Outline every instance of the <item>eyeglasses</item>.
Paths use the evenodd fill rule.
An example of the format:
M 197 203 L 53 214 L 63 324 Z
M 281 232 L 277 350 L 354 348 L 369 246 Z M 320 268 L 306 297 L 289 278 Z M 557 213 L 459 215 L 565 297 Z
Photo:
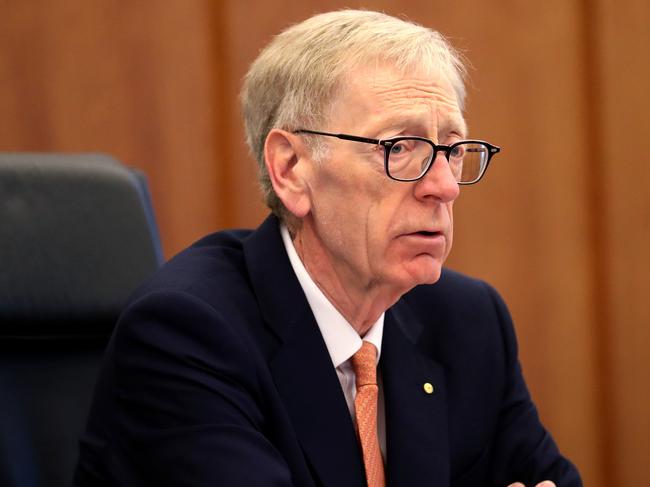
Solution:
M 499 152 L 500 148 L 484 141 L 478 140 L 463 140 L 450 145 L 439 145 L 426 138 L 413 136 L 401 136 L 383 140 L 362 137 L 344 134 L 339 134 L 303 129 L 293 131 L 297 134 L 309 134 L 333 137 L 345 140 L 378 145 L 384 147 L 384 161 L 385 171 L 388 177 L 394 180 L 407 182 L 419 180 L 426 174 L 435 160 L 439 152 L 443 153 L 458 184 L 467 185 L 476 183 L 481 179 L 486 171 L 492 157 Z

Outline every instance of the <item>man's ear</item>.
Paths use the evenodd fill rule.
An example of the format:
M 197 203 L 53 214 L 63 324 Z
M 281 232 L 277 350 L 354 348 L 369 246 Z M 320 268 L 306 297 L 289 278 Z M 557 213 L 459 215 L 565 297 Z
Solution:
M 298 218 L 302 218 L 308 214 L 311 208 L 311 198 L 305 177 L 309 174 L 309 167 L 306 163 L 306 150 L 299 138 L 293 134 L 279 129 L 272 129 L 266 139 L 264 149 L 265 164 L 273 187 L 276 194 L 290 212 Z

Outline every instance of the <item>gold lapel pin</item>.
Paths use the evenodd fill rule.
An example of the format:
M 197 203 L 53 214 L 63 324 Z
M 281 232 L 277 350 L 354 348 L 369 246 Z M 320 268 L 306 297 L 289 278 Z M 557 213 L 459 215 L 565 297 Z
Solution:
M 423 388 L 426 394 L 433 394 L 435 390 L 434 386 L 431 383 L 427 382 L 423 384 Z

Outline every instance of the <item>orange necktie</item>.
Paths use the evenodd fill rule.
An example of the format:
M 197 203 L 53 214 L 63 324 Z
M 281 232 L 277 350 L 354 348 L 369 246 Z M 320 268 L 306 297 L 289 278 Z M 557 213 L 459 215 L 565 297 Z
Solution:
M 377 348 L 371 343 L 364 340 L 361 349 L 354 354 L 351 360 L 356 377 L 356 386 L 357 392 L 355 400 L 355 410 L 358 432 L 362 450 L 367 482 L 369 487 L 385 487 L 384 467 L 378 440 L 377 427 L 377 413 L 378 387 L 376 377 L 376 366 Z

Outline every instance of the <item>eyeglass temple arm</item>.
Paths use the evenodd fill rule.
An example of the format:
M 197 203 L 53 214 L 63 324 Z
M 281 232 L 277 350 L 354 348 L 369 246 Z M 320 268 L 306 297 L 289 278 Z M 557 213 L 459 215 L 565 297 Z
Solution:
M 302 129 L 293 131 L 296 133 L 303 133 L 334 137 L 344 140 L 354 141 L 372 144 L 376 145 L 380 144 L 381 140 L 369 138 L 338 133 L 338 134 L 319 131 Z

